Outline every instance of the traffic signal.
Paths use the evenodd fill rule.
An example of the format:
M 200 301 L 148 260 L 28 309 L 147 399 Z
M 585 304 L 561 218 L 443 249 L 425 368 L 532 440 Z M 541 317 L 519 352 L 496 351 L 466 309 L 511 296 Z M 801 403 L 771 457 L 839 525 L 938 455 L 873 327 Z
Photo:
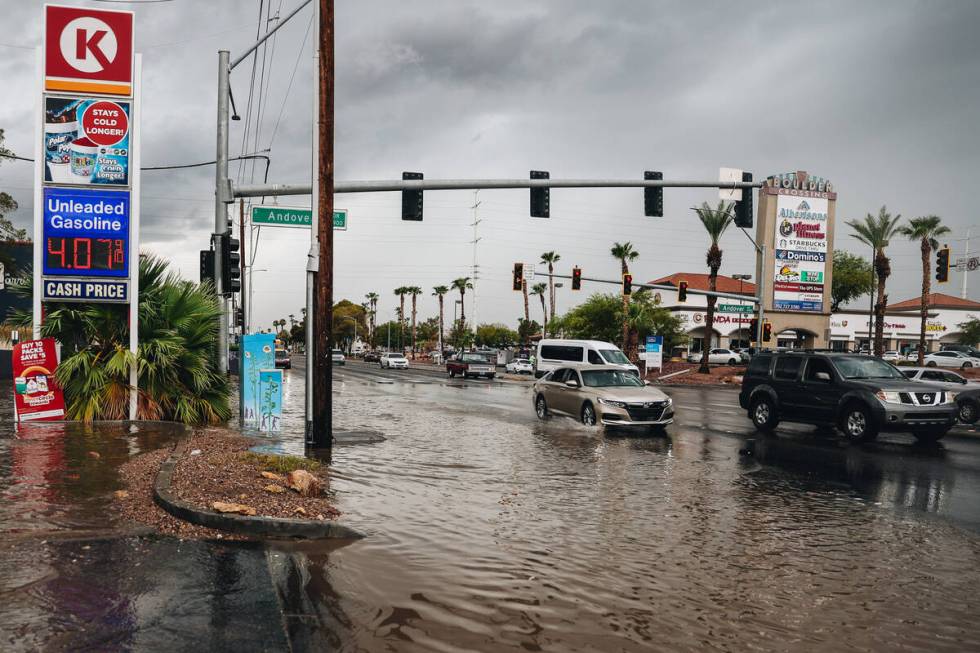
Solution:
M 423 191 L 420 189 L 404 189 L 402 192 L 402 220 L 417 221 L 423 221 Z M 402 172 L 402 180 L 422 180 L 424 177 L 423 173 L 417 172 Z
M 622 293 L 625 297 L 631 295 L 632 291 L 632 274 L 624 274 L 622 282 Z
M 235 327 L 242 327 L 244 324 L 244 309 L 241 307 L 237 307 L 235 315 Z
M 937 282 L 942 283 L 948 282 L 949 276 L 949 270 L 950 250 L 947 246 L 937 251 L 936 256 L 936 278 Z
M 753 317 L 750 321 L 750 341 L 756 341 L 757 336 L 758 332 L 758 319 Z
M 220 235 L 220 246 L 222 281 L 221 292 L 226 295 L 235 293 L 241 291 L 240 248 L 240 240 L 232 238 L 230 234 L 226 233 Z
M 578 267 L 574 267 L 572 271 L 572 290 L 575 291 L 581 290 L 581 269 Z
M 763 325 L 763 342 L 770 342 L 772 338 L 772 325 L 769 321 L 765 321 Z
M 645 216 L 656 217 L 663 217 L 663 187 L 644 187 L 644 212 Z M 644 180 L 663 180 L 663 173 L 658 171 L 644 171 Z
M 521 291 L 523 288 L 523 263 L 515 263 L 513 273 L 513 291 Z
M 683 280 L 678 282 L 678 294 L 677 299 L 678 303 L 682 303 L 686 302 L 687 298 L 688 282 Z
M 208 281 L 214 282 L 214 250 L 200 250 L 200 283 L 202 284 Z
M 550 189 L 546 187 L 532 187 L 530 190 L 530 217 L 550 218 Z M 530 170 L 530 179 L 550 179 L 550 173 L 547 171 L 540 171 Z
M 734 222 L 737 227 L 744 228 L 751 228 L 753 225 L 753 188 L 741 188 L 742 199 L 736 202 L 734 208 L 735 217 Z M 749 172 L 742 172 L 742 182 L 749 182 L 753 181 L 753 175 Z

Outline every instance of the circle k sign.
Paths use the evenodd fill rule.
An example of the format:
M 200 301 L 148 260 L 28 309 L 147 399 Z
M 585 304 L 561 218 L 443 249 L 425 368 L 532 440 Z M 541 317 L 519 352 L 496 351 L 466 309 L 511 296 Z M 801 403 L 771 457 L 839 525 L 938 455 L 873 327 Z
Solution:
M 45 5 L 45 89 L 53 91 L 89 92 L 129 96 L 132 90 L 133 48 L 133 13 L 126 11 L 111 11 L 81 7 Z

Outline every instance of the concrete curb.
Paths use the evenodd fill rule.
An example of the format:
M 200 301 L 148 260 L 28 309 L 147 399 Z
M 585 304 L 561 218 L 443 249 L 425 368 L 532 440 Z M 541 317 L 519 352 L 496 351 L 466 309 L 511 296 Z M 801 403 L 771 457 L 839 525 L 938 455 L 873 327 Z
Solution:
M 235 533 L 262 537 L 319 539 L 326 538 L 349 539 L 361 539 L 363 535 L 345 526 L 328 521 L 318 521 L 224 514 L 198 508 L 178 498 L 171 490 L 172 478 L 175 466 L 186 449 L 186 443 L 181 442 L 176 445 L 172 453 L 162 465 L 154 482 L 154 501 L 163 509 L 175 517 L 194 524 Z

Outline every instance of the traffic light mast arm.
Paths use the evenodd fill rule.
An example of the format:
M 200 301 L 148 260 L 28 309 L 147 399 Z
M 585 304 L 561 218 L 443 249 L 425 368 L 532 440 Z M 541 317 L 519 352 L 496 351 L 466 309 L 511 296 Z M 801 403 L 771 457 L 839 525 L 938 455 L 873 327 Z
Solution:
M 742 294 L 694 289 L 689 288 L 688 294 L 708 296 L 713 296 L 717 298 L 723 298 L 741 300 L 745 302 L 756 303 L 760 301 L 758 298 L 748 297 Z M 645 284 L 632 281 L 631 285 L 634 292 L 643 289 L 677 291 L 676 287 L 669 284 Z M 598 283 L 613 284 L 618 286 L 622 286 L 622 279 L 615 280 L 594 278 L 582 276 L 582 281 L 586 281 Z M 571 279 L 573 275 L 567 275 L 554 273 L 550 276 L 560 279 Z M 631 276 L 635 277 L 631 272 Z

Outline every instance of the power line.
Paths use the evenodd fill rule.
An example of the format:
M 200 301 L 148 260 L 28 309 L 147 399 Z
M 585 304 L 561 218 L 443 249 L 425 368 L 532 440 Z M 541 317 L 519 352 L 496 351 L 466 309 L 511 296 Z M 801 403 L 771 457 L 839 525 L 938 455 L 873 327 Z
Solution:
M 298 67 L 299 63 L 304 51 L 306 42 L 308 38 L 313 22 L 313 17 L 311 16 L 303 41 L 297 55 L 297 57 L 277 119 L 269 143 L 269 149 L 271 149 L 277 133 L 291 89 Z

